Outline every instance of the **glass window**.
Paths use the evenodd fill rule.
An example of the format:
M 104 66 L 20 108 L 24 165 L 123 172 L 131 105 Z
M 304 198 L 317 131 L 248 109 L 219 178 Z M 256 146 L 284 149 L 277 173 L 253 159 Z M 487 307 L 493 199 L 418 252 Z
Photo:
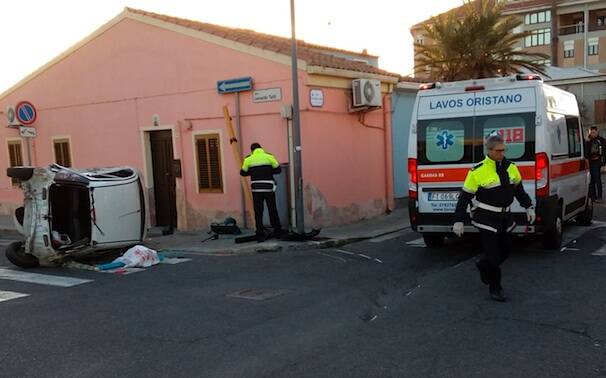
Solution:
M 566 116 L 568 143 L 569 157 L 577 157 L 581 156 L 581 138 L 578 117 Z
M 430 120 L 419 121 L 418 128 L 418 154 L 419 164 L 436 164 L 448 162 L 467 163 L 472 163 L 473 123 L 473 119 L 469 117 L 467 118 L 461 118 Z
M 545 35 L 543 34 L 538 34 L 538 45 L 542 45 L 546 44 L 544 43 L 544 39 Z
M 546 12 L 546 22 L 551 22 L 551 11 L 549 10 L 547 11 Z
M 448 162 L 459 161 L 463 157 L 464 151 L 464 124 L 460 122 L 446 121 L 437 121 L 426 128 L 426 148 L 428 160 L 434 162 Z
M 531 24 L 537 23 L 537 15 L 536 13 L 532 13 L 530 19 L 531 17 Z
M 531 36 L 527 36 L 525 39 L 525 45 L 526 47 L 530 47 L 532 42 L 531 40 Z
M 545 12 L 539 12 L 538 15 L 538 22 L 541 23 L 545 22 Z
M 538 36 L 537 34 L 533 34 L 532 37 L 532 46 L 536 46 L 538 42 Z
M 484 141 L 490 134 L 497 134 L 502 136 L 505 142 L 506 150 L 506 157 L 511 160 L 534 160 L 534 117 L 534 113 L 523 113 L 521 114 L 508 114 L 478 117 L 476 119 L 476 129 L 482 132 L 482 136 L 481 140 Z M 481 149 L 483 154 L 486 155 L 485 147 L 482 145 Z
M 525 23 L 526 25 L 530 24 L 530 14 L 526 14 L 525 17 Z

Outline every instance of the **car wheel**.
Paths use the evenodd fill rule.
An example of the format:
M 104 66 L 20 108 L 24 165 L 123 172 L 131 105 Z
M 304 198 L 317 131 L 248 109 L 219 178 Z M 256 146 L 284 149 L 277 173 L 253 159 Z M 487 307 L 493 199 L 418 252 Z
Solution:
M 542 240 L 542 244 L 545 249 L 559 249 L 561 245 L 563 233 L 563 223 L 562 218 L 560 210 L 553 221 L 551 226 L 549 230 L 543 234 Z
M 30 167 L 10 167 L 8 168 L 7 169 L 7 176 L 18 179 L 24 181 L 28 180 L 33 176 L 34 168 Z
M 591 224 L 591 223 L 593 216 L 593 199 L 590 198 L 592 197 L 588 197 L 588 198 L 585 210 L 576 217 L 577 222 L 581 225 L 586 226 L 592 225 Z
M 24 248 L 24 241 L 17 241 L 19 242 L 14 242 L 8 245 L 6 248 L 5 254 L 8 260 L 15 265 L 24 268 L 34 268 L 39 266 L 39 262 L 37 258 L 30 254 L 25 253 Z
M 436 248 L 442 247 L 444 243 L 444 235 L 442 234 L 423 234 L 423 238 L 425 243 L 427 247 Z

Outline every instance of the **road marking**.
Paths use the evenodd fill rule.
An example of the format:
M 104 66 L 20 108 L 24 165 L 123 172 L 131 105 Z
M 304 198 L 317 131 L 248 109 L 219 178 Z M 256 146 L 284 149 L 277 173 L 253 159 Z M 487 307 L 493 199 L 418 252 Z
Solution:
M 189 258 L 165 258 L 159 263 L 162 264 L 168 264 L 172 265 L 190 261 L 193 259 Z
M 346 254 L 352 256 L 357 256 L 368 260 L 377 262 L 382 264 L 383 263 L 380 259 L 374 258 L 370 256 L 364 254 L 354 253 L 352 252 L 339 249 L 336 249 L 335 251 Z
M 606 245 L 604 246 L 603 246 L 593 252 L 592 255 L 599 256 L 606 256 Z
M 90 282 L 92 282 L 92 280 L 69 277 L 49 275 L 19 271 L 5 268 L 0 268 L 0 279 L 10 280 L 45 285 L 65 287 L 70 287 Z
M 0 291 L 0 302 L 7 301 L 13 299 L 15 299 L 29 296 L 29 294 L 7 291 Z
M 402 230 L 391 233 L 381 236 L 370 239 L 369 242 L 374 243 L 378 243 L 392 239 L 405 235 L 409 230 L 407 229 L 403 229 L 405 230 Z
M 333 258 L 345 263 L 349 260 L 336 256 L 335 256 L 328 254 L 320 252 L 316 252 L 319 254 L 328 257 Z
M 426 246 L 426 245 L 423 238 L 419 238 L 405 243 L 408 245 L 414 247 L 421 247 L 425 248 Z

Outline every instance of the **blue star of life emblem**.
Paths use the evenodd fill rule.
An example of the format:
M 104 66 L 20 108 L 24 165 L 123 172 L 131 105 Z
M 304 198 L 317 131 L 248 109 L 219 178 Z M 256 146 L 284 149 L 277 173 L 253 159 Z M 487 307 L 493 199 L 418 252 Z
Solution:
M 447 130 L 445 130 L 440 133 L 436 135 L 437 141 L 436 145 L 440 147 L 445 150 L 447 149 L 454 144 L 454 135 Z

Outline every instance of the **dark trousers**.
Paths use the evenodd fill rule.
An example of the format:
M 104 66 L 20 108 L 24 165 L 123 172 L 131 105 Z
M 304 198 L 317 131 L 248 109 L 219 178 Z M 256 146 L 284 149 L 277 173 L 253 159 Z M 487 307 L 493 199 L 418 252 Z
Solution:
M 509 233 L 502 231 L 497 233 L 483 230 L 480 231 L 483 250 L 483 254 L 478 264 L 480 269 L 485 273 L 491 291 L 502 289 L 501 284 L 501 272 L 500 265 L 508 258 L 511 248 L 511 238 Z
M 264 203 L 266 203 L 268 208 L 270 220 L 271 225 L 275 232 L 277 231 L 281 231 L 281 226 L 277 210 L 276 201 L 274 192 L 252 192 L 255 216 L 256 231 L 257 235 L 263 235 L 264 233 L 263 219 L 264 207 Z
M 589 190 L 591 198 L 596 199 L 602 199 L 602 193 L 601 170 L 601 164 L 600 159 L 596 161 L 590 161 L 589 165 L 590 171 L 590 190 Z

